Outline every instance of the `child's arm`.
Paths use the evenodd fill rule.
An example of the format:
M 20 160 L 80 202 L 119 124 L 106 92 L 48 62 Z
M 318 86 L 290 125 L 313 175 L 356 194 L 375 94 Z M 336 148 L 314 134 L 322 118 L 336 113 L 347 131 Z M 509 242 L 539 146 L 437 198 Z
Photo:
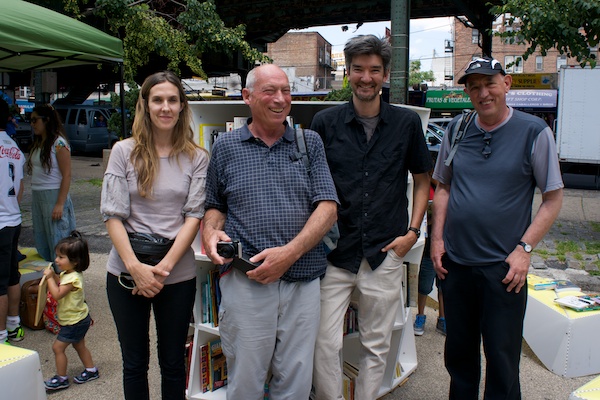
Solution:
M 51 267 L 44 271 L 44 274 L 46 277 L 48 285 L 48 289 L 52 296 L 57 300 L 61 299 L 67 295 L 71 291 L 75 289 L 72 283 L 61 285 L 59 283 L 59 278 L 54 272 Z

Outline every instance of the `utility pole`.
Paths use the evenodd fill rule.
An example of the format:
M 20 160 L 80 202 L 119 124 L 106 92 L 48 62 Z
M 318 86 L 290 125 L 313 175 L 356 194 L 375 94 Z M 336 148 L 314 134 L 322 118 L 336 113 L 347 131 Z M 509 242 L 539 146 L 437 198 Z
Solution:
M 410 10 L 410 0 L 391 0 L 391 16 L 392 58 L 390 80 L 390 103 L 403 104 L 407 104 L 408 96 L 409 44 Z

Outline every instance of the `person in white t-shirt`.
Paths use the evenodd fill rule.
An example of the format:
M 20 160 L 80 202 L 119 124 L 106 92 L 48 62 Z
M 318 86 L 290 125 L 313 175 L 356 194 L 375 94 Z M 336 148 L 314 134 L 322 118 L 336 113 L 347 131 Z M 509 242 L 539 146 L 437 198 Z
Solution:
M 53 261 L 55 257 L 55 247 L 59 240 L 69 235 L 76 227 L 74 209 L 69 192 L 71 180 L 71 149 L 63 129 L 63 125 L 58 114 L 51 105 L 43 105 L 34 107 L 31 117 L 31 123 L 34 133 L 34 139 L 27 165 L 27 170 L 32 176 L 31 182 L 32 190 L 32 217 L 35 245 L 40 256 L 48 261 Z
M 22 222 L 19 204 L 22 197 L 23 189 L 22 179 L 25 159 L 23 154 L 15 142 L 8 135 L 5 130 L 9 114 L 8 104 L 0 98 L 0 234 L 0 344 L 8 344 L 8 341 L 21 341 L 25 335 L 20 323 L 19 312 L 20 290 L 20 274 L 18 268 L 18 250 L 17 246 Z

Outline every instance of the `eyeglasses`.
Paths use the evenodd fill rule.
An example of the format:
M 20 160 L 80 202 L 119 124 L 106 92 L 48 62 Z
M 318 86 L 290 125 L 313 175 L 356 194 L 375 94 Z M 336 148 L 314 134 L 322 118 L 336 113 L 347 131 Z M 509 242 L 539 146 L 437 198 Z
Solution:
M 39 116 L 41 117 L 31 117 L 30 121 L 31 121 L 32 124 L 34 124 L 39 120 L 45 121 L 45 119 L 47 118 Z
M 492 138 L 492 134 L 490 132 L 484 131 L 484 138 L 483 136 L 484 147 L 482 150 L 482 154 L 486 160 L 490 156 L 492 152 L 490 144 Z
M 120 285 L 124 288 L 128 290 L 133 290 L 136 286 L 136 284 L 130 274 L 126 273 L 121 273 L 118 278 L 118 281 Z

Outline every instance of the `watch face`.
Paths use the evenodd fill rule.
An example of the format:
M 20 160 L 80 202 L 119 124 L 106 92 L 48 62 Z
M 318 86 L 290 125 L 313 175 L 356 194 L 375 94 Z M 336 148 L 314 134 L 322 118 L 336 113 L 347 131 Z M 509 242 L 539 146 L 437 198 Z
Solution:
M 521 244 L 525 251 L 525 252 L 530 253 L 532 250 L 532 246 L 526 243 L 522 242 Z

